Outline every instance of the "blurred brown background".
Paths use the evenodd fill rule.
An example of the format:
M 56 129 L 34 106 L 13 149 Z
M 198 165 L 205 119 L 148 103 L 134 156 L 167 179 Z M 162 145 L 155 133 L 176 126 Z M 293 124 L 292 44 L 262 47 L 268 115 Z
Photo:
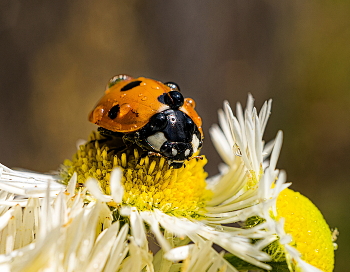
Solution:
M 258 109 L 267 98 L 273 98 L 273 113 L 267 128 L 265 140 L 271 140 L 280 128 L 284 131 L 284 142 L 279 167 L 286 170 L 293 189 L 301 191 L 319 207 L 330 225 L 340 229 L 339 249 L 336 253 L 336 271 L 348 271 L 348 257 L 350 253 L 349 199 L 350 155 L 350 1 L 299 0 L 295 1 L 212 1 L 208 0 L 182 1 L 120 1 L 112 0 L 90 1 L 38 1 L 0 0 L 0 7 L 0 162 L 11 167 L 17 166 L 43 172 L 58 168 L 63 159 L 72 157 L 77 139 L 86 138 L 95 126 L 87 122 L 87 115 L 102 94 L 109 77 L 121 73 L 177 82 L 186 96 L 195 98 L 198 111 L 202 116 L 207 137 L 203 151 L 209 158 L 208 172 L 215 175 L 219 159 L 210 142 L 208 129 L 217 119 L 217 110 L 227 98 L 233 106 L 238 101 L 245 103 L 248 91 L 254 94 Z

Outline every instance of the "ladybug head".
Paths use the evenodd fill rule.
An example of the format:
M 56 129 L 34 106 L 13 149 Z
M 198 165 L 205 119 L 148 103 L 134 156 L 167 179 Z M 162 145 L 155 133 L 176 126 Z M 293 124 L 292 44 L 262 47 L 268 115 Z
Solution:
M 138 140 L 141 145 L 150 151 L 155 152 L 167 158 L 169 164 L 175 168 L 181 167 L 185 161 L 192 157 L 192 155 L 200 149 L 202 145 L 201 135 L 196 125 L 189 116 L 180 110 L 169 109 L 156 114 L 150 119 L 149 123 L 138 132 Z

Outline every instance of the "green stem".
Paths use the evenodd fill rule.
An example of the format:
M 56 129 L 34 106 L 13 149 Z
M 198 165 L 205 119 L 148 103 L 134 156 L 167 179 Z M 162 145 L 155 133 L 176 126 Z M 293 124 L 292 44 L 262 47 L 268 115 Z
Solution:
M 224 258 L 238 270 L 240 271 L 244 271 L 251 270 L 269 272 L 289 272 L 288 266 L 286 262 L 267 262 L 265 263 L 269 265 L 273 268 L 270 270 L 266 270 L 256 266 L 244 261 L 237 257 L 231 254 L 225 254 Z

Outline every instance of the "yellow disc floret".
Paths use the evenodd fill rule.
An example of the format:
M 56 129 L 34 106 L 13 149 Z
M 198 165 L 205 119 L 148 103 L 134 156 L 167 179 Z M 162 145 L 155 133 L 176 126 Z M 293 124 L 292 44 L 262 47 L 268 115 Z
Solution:
M 78 177 L 78 185 L 82 186 L 88 177 L 92 177 L 97 179 L 104 194 L 110 194 L 109 180 L 112 169 L 118 166 L 123 168 L 123 172 L 122 183 L 125 191 L 122 204 L 136 207 L 140 210 L 151 210 L 156 208 L 161 210 L 166 213 L 178 216 L 197 218 L 202 217 L 205 212 L 204 208 L 206 202 L 211 198 L 211 191 L 206 189 L 206 180 L 207 174 L 203 168 L 207 161 L 204 156 L 200 159 L 195 158 L 185 162 L 185 166 L 179 169 L 174 169 L 169 166 L 166 159 L 162 157 L 140 157 L 140 149 L 129 148 L 120 152 L 116 152 L 108 145 L 106 145 L 99 134 L 93 133 L 89 142 L 85 145 L 81 145 L 71 161 L 66 159 L 61 175 L 67 183 L 75 171 Z
M 286 189 L 281 192 L 277 200 L 277 211 L 278 219 L 282 217 L 285 218 L 285 222 L 284 229 L 286 233 L 291 235 L 292 239 L 291 245 L 295 247 L 301 254 L 302 259 L 308 263 L 326 272 L 333 271 L 334 265 L 334 249 L 331 230 L 318 209 L 309 199 L 299 193 L 290 189 Z

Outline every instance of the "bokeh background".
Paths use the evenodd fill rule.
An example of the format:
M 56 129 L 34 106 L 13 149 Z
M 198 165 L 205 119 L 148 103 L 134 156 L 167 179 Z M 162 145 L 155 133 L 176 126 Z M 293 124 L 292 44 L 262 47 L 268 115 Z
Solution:
M 57 169 L 65 158 L 70 158 L 75 151 L 77 139 L 86 139 L 95 126 L 87 121 L 87 115 L 102 94 L 109 77 L 121 73 L 177 82 L 184 94 L 197 100 L 197 109 L 203 118 L 206 139 L 203 151 L 209 158 L 208 172 L 215 175 L 220 160 L 210 142 L 208 129 L 217 119 L 217 112 L 226 98 L 234 106 L 237 101 L 245 102 L 249 92 L 253 94 L 258 108 L 269 98 L 273 98 L 273 108 L 265 139 L 271 141 L 279 129 L 284 130 L 284 143 L 278 167 L 286 170 L 293 189 L 300 191 L 318 205 L 331 227 L 338 227 L 341 233 L 336 254 L 336 271 L 349 271 L 350 241 L 349 197 L 350 157 L 350 1 L 343 0 L 247 1 L 232 0 L 222 1 L 201 0 L 185 1 L 125 1 L 107 0 L 93 1 L 85 0 L 67 1 L 0 0 L 0 162 L 10 167 L 21 167 L 44 172 Z

